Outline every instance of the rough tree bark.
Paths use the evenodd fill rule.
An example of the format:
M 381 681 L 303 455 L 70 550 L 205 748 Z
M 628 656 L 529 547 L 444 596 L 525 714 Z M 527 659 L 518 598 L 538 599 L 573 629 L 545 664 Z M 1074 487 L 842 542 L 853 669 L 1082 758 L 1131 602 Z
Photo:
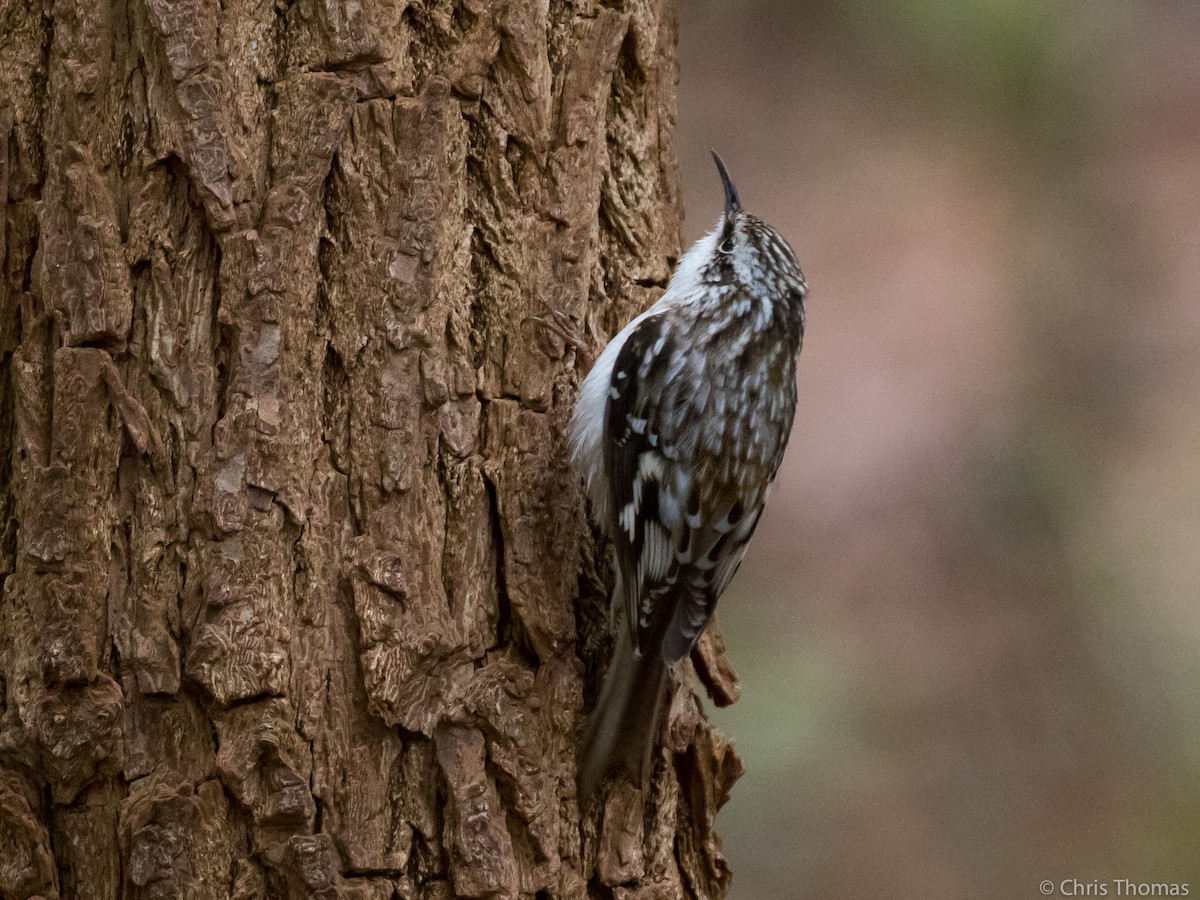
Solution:
M 225 0 L 9 0 L 0 10 L 0 199 L 3 209 L 0 410 L 0 889 L 2 897 L 713 897 L 729 882 L 711 820 L 739 768 L 735 755 L 704 723 L 690 695 L 674 709 L 672 764 L 660 766 L 646 817 L 628 794 L 611 797 L 602 825 L 577 810 L 573 783 L 580 714 L 604 664 L 606 567 L 594 547 L 564 455 L 563 431 L 584 357 L 529 318 L 556 314 L 575 324 L 592 349 L 659 294 L 680 247 L 678 176 L 672 145 L 676 74 L 672 2 Z

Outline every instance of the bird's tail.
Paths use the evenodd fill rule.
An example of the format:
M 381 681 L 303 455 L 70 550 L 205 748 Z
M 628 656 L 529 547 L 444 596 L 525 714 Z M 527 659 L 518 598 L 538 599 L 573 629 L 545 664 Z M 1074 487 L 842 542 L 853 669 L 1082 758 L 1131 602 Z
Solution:
M 602 780 L 611 773 L 625 776 L 637 787 L 644 789 L 648 785 L 653 749 L 658 737 L 667 689 L 667 668 L 661 653 L 654 650 L 641 657 L 634 653 L 631 638 L 626 628 L 619 628 L 616 646 L 599 699 L 590 719 L 581 743 L 578 768 L 579 801 L 582 805 L 592 796 Z

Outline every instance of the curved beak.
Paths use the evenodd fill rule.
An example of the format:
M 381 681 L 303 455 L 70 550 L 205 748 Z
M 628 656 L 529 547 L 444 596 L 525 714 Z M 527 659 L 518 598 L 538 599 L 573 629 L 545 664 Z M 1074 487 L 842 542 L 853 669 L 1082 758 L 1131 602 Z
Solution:
M 712 149 L 712 155 L 723 183 L 725 194 L 725 217 L 727 222 L 735 212 L 740 212 L 742 208 L 739 196 L 728 169 L 721 157 Z

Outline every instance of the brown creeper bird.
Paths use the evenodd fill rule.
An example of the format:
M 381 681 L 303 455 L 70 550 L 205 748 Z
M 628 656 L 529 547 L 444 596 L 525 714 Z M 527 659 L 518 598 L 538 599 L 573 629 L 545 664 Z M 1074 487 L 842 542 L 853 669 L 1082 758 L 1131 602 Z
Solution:
M 638 787 L 646 786 L 668 689 L 668 666 L 688 657 L 742 559 L 785 451 L 796 404 L 796 363 L 804 331 L 806 280 L 788 243 L 761 219 L 744 211 L 725 163 L 713 153 L 725 190 L 725 210 L 716 228 L 685 253 L 662 298 L 623 328 L 606 347 L 582 385 L 571 421 L 572 461 L 585 480 L 597 521 L 615 548 L 616 576 L 612 604 L 623 620 L 602 691 L 584 737 L 579 768 L 579 797 L 586 800 L 609 772 L 621 771 Z

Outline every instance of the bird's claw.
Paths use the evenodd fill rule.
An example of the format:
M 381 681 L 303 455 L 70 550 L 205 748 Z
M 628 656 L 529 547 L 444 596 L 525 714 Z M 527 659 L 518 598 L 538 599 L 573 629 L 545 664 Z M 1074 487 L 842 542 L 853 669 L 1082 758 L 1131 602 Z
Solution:
M 590 369 L 592 361 L 592 354 L 588 349 L 579 327 L 570 315 L 560 309 L 555 309 L 545 316 L 537 315 L 528 317 L 528 321 L 534 322 L 550 334 L 560 339 L 568 346 L 575 350 L 578 358 L 585 364 L 585 368 Z

